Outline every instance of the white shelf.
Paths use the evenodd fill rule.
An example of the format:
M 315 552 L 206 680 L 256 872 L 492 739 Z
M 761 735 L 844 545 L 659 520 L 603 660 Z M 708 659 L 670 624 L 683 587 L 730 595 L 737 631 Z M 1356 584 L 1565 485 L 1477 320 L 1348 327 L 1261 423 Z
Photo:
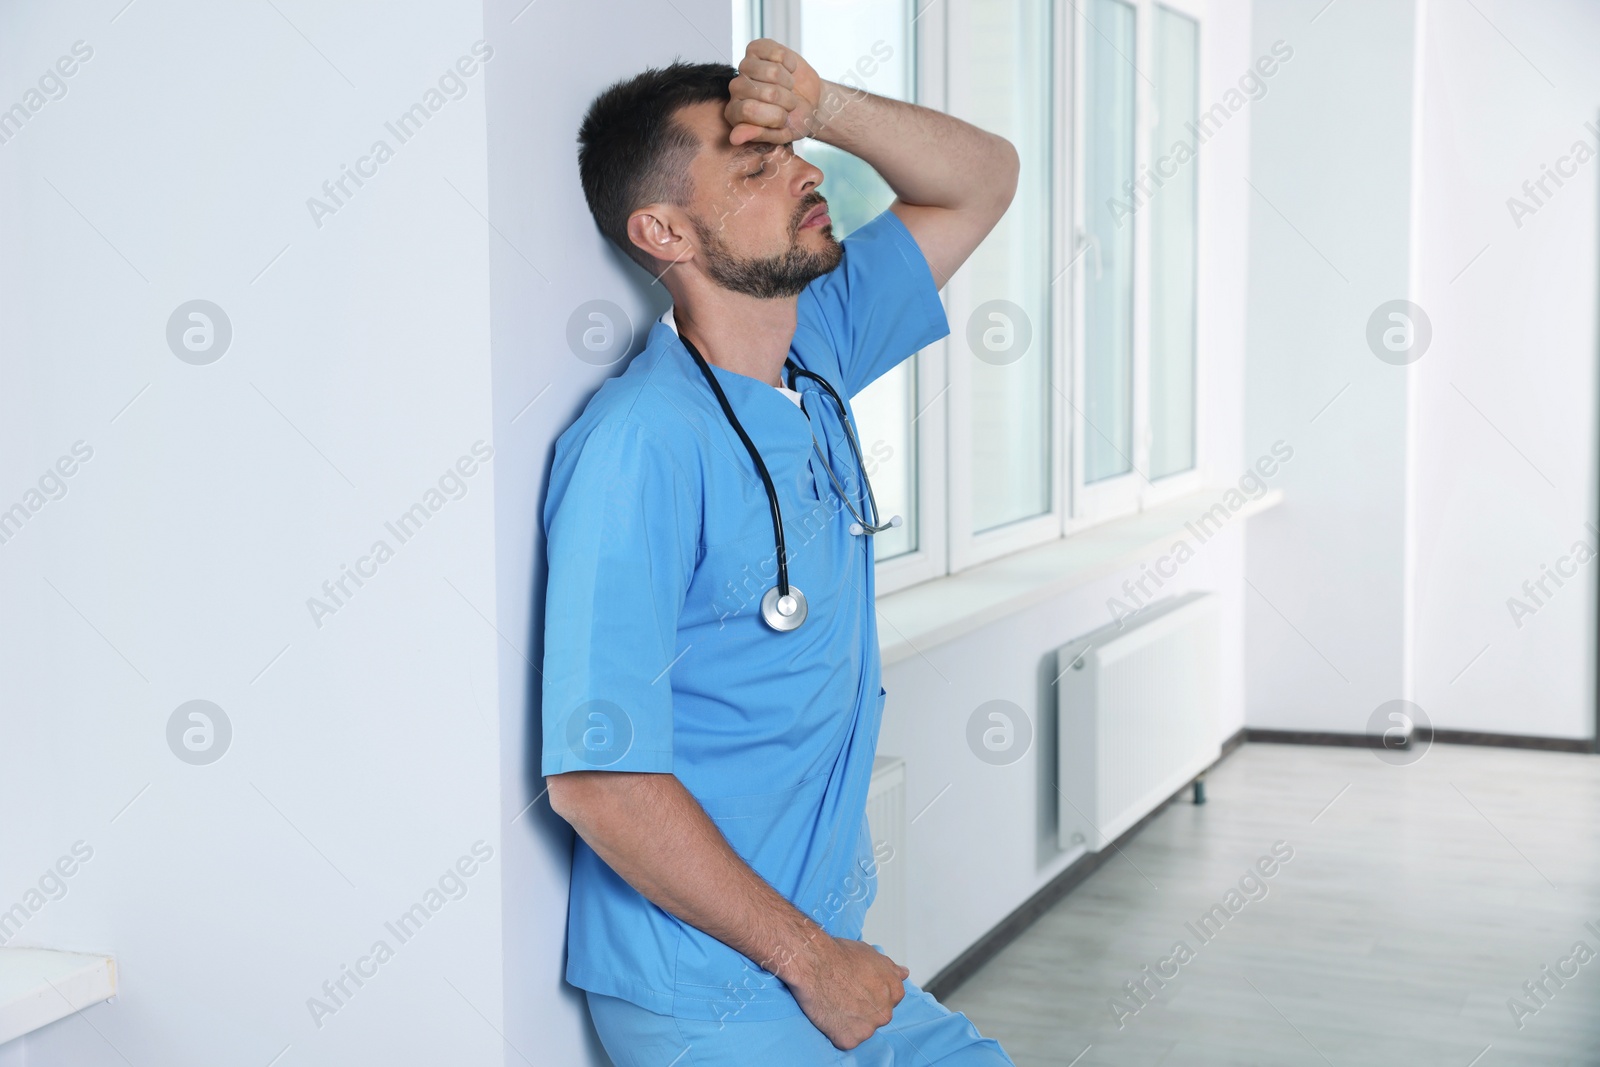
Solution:
M 934 646 L 958 638 L 1006 616 L 1045 601 L 1170 548 L 1178 536 L 1196 545 L 1198 539 L 1188 526 L 1234 486 L 1208 488 L 1136 514 L 1106 522 L 1032 548 L 1026 549 L 945 577 L 934 579 L 878 598 L 880 653 L 885 666 L 910 658 Z M 1229 523 L 1250 517 L 1281 503 L 1284 491 L 1274 488 L 1230 514 Z
M 35 948 L 0 948 L 0 1043 L 6 1042 L 114 996 L 116 991 L 115 963 L 112 957 Z

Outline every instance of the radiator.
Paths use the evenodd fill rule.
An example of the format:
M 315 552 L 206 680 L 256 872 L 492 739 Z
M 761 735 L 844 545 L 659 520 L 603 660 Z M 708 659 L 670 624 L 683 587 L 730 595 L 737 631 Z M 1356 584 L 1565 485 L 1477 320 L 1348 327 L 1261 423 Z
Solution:
M 905 761 L 899 757 L 878 755 L 875 759 L 866 808 L 877 864 L 877 893 L 866 917 L 862 940 L 881 945 L 889 957 L 902 964 L 906 962 L 906 893 L 907 877 L 906 846 L 907 838 Z
M 1058 841 L 1064 851 L 1082 845 L 1097 853 L 1219 758 L 1219 633 L 1217 596 L 1202 591 L 1156 603 L 1136 615 L 1075 640 L 1057 651 L 1059 812 Z

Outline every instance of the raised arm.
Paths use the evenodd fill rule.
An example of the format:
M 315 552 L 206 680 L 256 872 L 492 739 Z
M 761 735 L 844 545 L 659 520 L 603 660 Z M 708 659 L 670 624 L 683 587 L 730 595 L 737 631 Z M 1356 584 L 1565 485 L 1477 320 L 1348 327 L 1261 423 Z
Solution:
M 1015 194 L 1019 165 L 1018 154 L 1010 141 L 946 114 L 823 80 L 798 53 L 769 38 L 751 42 L 730 87 L 731 97 L 726 112 L 734 145 L 753 140 L 783 143 L 810 136 L 864 159 L 884 178 L 898 198 L 891 207 L 917 241 L 940 287 L 960 267 L 1003 215 Z

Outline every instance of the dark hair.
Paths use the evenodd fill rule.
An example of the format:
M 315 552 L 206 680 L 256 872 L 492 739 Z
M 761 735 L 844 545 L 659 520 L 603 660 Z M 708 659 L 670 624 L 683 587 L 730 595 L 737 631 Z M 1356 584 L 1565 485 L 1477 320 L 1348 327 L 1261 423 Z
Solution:
M 603 234 L 640 265 L 651 270 L 653 260 L 627 238 L 627 223 L 630 213 L 649 203 L 686 204 L 692 194 L 689 164 L 700 145 L 696 136 L 675 119 L 676 113 L 685 106 L 730 99 L 729 83 L 739 72 L 727 64 L 676 62 L 662 69 L 651 68 L 634 77 L 613 84 L 593 100 L 580 126 L 578 159 L 581 184 L 590 210 Z

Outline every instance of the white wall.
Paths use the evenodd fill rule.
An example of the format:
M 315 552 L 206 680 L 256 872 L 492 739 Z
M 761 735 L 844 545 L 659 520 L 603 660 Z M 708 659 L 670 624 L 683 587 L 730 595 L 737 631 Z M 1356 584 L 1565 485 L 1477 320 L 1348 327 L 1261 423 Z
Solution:
M 1107 601 L 1122 595 L 1123 580 L 1140 576 L 1137 566 L 887 668 L 883 674 L 888 696 L 879 750 L 907 759 L 909 836 L 909 959 L 913 980 L 927 981 L 1080 855 L 1056 848 L 1054 649 L 1112 620 Z M 1200 357 L 1206 368 L 1204 446 L 1215 480 L 1234 483 L 1259 453 L 1244 454 L 1242 436 L 1245 305 L 1245 234 L 1249 224 L 1248 186 L 1244 185 L 1255 102 L 1237 109 L 1199 153 L 1205 243 L 1200 266 Z M 1223 692 L 1221 734 L 1228 737 L 1244 723 L 1244 557 L 1247 532 L 1235 524 L 1207 542 L 1161 593 L 1211 589 L 1223 597 Z M 1221 101 L 1262 51 L 1251 43 L 1248 0 L 1210 3 L 1202 34 L 1202 107 Z M 1012 701 L 1029 715 L 1035 731 L 1031 749 L 1021 761 L 1001 768 L 980 762 L 966 745 L 965 724 L 975 707 L 994 698 Z M 1267 81 L 1270 100 L 1279 74 Z
M 0 504 L 10 508 L 80 439 L 93 454 L 0 550 L 0 905 L 9 909 L 80 839 L 93 855 L 9 942 L 116 954 L 121 996 L 24 1038 L 29 1067 L 256 1064 L 497 1063 L 501 1060 L 500 816 L 495 699 L 495 598 L 491 459 L 403 545 L 385 529 L 479 441 L 496 442 L 490 402 L 488 232 L 471 206 L 487 199 L 483 70 L 402 146 L 384 128 L 486 34 L 478 4 L 452 0 L 412 6 L 403 19 L 382 3 L 240 5 L 171 0 L 155 3 L 33 3 L 0 5 L 0 108 L 15 102 L 80 39 L 94 53 L 0 150 Z M 194 297 L 218 303 L 232 323 L 231 347 L 209 366 L 179 361 L 165 339 L 170 313 Z M 227 754 L 208 766 L 186 764 L 167 747 L 167 720 L 182 702 L 213 700 L 233 725 Z M 494 856 L 403 945 L 385 929 L 481 839 Z M 305 202 L 383 136 L 396 154 L 318 229 Z M 319 629 L 305 603 L 380 538 L 396 553 Z M 395 954 L 319 1029 L 306 1002 L 382 938 Z
M 1247 722 L 1254 727 L 1365 732 L 1371 712 L 1388 700 L 1404 697 L 1406 369 L 1379 360 L 1365 342 L 1367 321 L 1379 304 L 1408 294 L 1413 2 L 1407 0 L 1256 0 L 1252 27 L 1257 51 L 1282 38 L 1295 52 L 1251 117 L 1249 287 L 1245 427 L 1246 453 L 1256 455 L 1280 438 L 1296 449 L 1283 471 L 1284 505 L 1253 521 L 1247 567 L 1250 591 L 1246 627 Z
M 624 307 L 634 331 L 633 353 L 641 349 L 651 321 L 667 307 L 667 295 L 605 243 L 585 206 L 576 167 L 576 132 L 592 96 L 614 81 L 681 57 L 692 61 L 730 60 L 731 6 L 724 0 L 688 0 L 628 5 L 624 20 L 613 5 L 494 0 L 485 4 L 485 22 L 504 58 L 489 73 L 491 255 L 495 430 L 500 443 L 496 463 L 496 551 L 499 645 L 501 821 L 506 828 L 504 934 L 506 1064 L 606 1064 L 579 992 L 564 984 L 566 903 L 572 833 L 567 823 L 551 812 L 540 775 L 539 675 L 545 570 L 540 518 L 553 443 L 605 378 L 627 366 L 596 367 L 578 359 L 567 346 L 567 321 L 583 303 L 603 299 Z
M 1600 547 L 1585 527 L 1595 514 L 1596 261 L 1600 159 L 1563 164 L 1574 175 L 1536 192 L 1541 207 L 1521 187 L 1569 154 L 1577 140 L 1600 152 L 1600 120 L 1600 8 L 1580 0 L 1481 1 L 1482 15 L 1463 5 L 1434 2 L 1427 7 L 1421 139 L 1422 153 L 1417 300 L 1432 318 L 1436 340 L 1417 366 L 1416 567 L 1412 580 L 1417 610 L 1415 699 L 1437 725 L 1463 729 L 1579 738 L 1592 736 L 1595 564 L 1578 567 L 1575 578 L 1530 596 L 1521 587 L 1568 555 L 1575 541 Z M 1535 212 L 1515 219 L 1506 201 L 1513 196 Z M 1513 596 L 1534 611 L 1516 620 L 1506 602 Z
M 1248 718 L 1252 726 L 1359 733 L 1382 702 L 1410 698 L 1435 727 L 1584 739 L 1594 734 L 1594 572 L 1571 561 L 1574 543 L 1600 549 L 1600 538 L 1584 529 L 1595 513 L 1596 163 L 1592 158 L 1534 206 L 1521 186 L 1570 153 L 1576 140 L 1600 151 L 1600 136 L 1583 127 L 1600 116 L 1600 79 L 1591 60 L 1600 41 L 1600 11 L 1578 2 L 1461 4 L 1263 0 L 1256 5 L 1256 39 L 1284 36 L 1298 49 L 1292 74 L 1256 114 L 1250 177 L 1258 189 L 1252 221 L 1247 436 L 1251 448 L 1281 435 L 1297 443 L 1284 507 L 1258 521 L 1249 559 Z M 1420 305 L 1432 328 L 1431 344 L 1405 367 L 1377 359 L 1365 334 L 1377 306 L 1400 297 Z M 1530 595 L 1522 586 L 1560 564 L 1571 579 Z M 1538 209 L 1518 220 L 1507 207 L 1512 196 Z M 1516 619 L 1507 602 L 1514 596 L 1536 611 Z

